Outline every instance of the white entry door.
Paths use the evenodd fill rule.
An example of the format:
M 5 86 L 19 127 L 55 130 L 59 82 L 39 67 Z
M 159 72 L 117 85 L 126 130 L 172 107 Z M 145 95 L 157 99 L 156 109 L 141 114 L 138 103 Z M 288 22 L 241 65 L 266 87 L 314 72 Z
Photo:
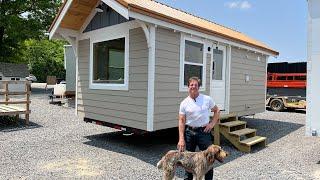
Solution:
M 226 74 L 225 76 L 226 70 L 226 47 L 224 46 L 213 46 L 212 51 L 211 75 L 211 77 L 210 94 L 213 99 L 220 110 L 225 110 L 226 98 Z

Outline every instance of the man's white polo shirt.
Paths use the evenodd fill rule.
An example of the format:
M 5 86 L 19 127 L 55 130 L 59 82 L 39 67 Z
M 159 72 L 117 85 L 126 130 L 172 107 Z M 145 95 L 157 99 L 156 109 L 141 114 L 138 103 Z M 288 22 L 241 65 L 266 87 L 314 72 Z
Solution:
M 180 115 L 185 115 L 186 119 L 186 125 L 194 127 L 202 127 L 209 123 L 209 118 L 211 110 L 215 105 L 215 104 L 211 97 L 206 95 L 199 94 L 199 96 L 195 99 L 193 99 L 189 96 L 187 97 L 181 102 L 179 112 Z

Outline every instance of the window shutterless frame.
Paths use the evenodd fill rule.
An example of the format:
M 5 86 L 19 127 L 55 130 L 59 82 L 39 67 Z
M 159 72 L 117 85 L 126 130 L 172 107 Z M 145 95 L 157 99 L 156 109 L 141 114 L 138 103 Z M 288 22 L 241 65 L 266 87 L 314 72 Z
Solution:
M 91 39 L 90 40 L 90 65 L 89 74 L 90 72 L 89 79 L 89 88 L 92 89 L 98 89 L 119 90 L 128 90 L 129 68 L 129 30 L 123 30 L 123 32 L 120 28 L 118 32 L 109 33 L 112 35 L 108 36 L 108 32 L 104 33 L 101 37 L 98 36 Z M 93 47 L 95 43 L 119 39 L 121 38 L 125 38 L 125 45 L 124 66 L 124 84 L 101 83 L 94 83 L 93 80 L 93 55 L 94 51 Z
M 180 69 L 179 86 L 179 90 L 180 92 L 184 92 L 188 91 L 188 87 L 184 84 L 184 82 L 185 64 L 190 65 L 201 66 L 202 68 L 202 77 L 200 77 L 202 82 L 201 83 L 202 85 L 199 90 L 201 91 L 205 91 L 206 87 L 206 45 L 205 41 L 199 38 L 187 36 L 186 34 L 182 33 L 181 32 L 180 51 Z M 190 62 L 185 61 L 185 54 L 186 46 L 185 48 L 186 41 L 189 41 L 198 43 L 203 45 L 203 56 L 202 63 L 198 63 Z

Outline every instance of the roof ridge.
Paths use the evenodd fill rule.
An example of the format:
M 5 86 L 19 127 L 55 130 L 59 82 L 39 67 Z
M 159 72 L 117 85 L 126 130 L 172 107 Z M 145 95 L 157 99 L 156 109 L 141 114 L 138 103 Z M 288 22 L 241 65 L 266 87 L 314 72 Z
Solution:
M 204 18 L 197 15 L 195 15 L 189 12 L 187 12 L 183 10 L 173 7 L 170 6 L 166 4 L 159 2 L 155 0 L 150 0 L 148 1 L 152 1 L 159 4 L 163 5 L 167 7 L 181 12 L 195 17 L 206 21 L 210 23 L 212 23 L 225 28 L 239 33 L 244 34 L 239 31 L 235 29 L 228 27 L 212 21 Z

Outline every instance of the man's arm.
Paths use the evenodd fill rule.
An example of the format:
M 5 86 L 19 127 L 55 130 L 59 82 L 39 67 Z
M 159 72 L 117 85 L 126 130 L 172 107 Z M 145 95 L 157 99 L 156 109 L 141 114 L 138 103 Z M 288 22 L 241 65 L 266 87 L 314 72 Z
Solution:
M 212 129 L 217 123 L 220 117 L 220 112 L 219 108 L 215 105 L 211 110 L 211 112 L 214 112 L 214 115 L 211 121 L 207 124 L 205 130 L 204 128 L 204 132 L 210 132 Z
M 213 123 L 214 126 L 218 121 L 220 117 L 220 111 L 218 107 L 218 106 L 215 105 L 211 110 L 211 112 L 214 112 L 214 115 L 211 122 Z
M 179 141 L 177 147 L 180 152 L 184 151 L 185 149 L 185 139 L 184 135 L 185 131 L 185 126 L 186 120 L 185 115 L 183 115 L 179 114 Z

